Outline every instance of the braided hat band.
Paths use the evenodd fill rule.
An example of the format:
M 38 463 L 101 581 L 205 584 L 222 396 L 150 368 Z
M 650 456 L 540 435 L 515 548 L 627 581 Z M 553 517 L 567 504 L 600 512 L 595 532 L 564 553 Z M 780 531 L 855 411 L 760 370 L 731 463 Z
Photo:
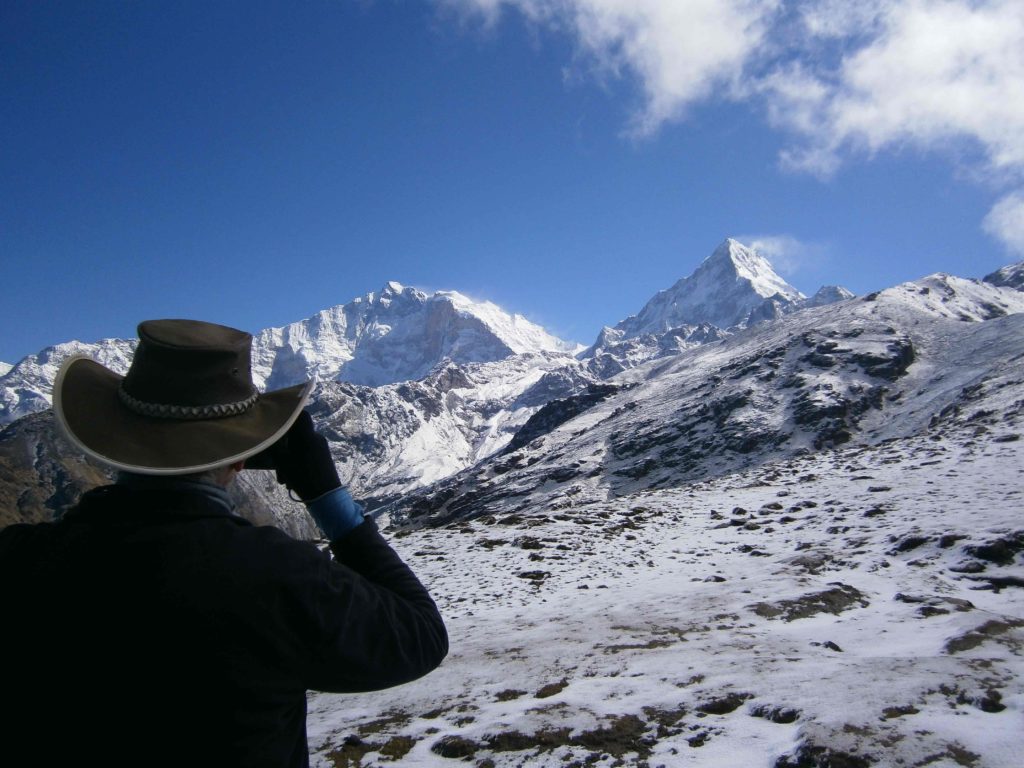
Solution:
M 226 417 L 240 415 L 253 407 L 259 398 L 259 392 L 254 392 L 248 399 L 230 403 L 194 406 L 152 403 L 140 400 L 127 393 L 122 385 L 118 387 L 117 394 L 122 404 L 133 412 L 146 417 L 181 420 L 195 420 Z
M 252 379 L 251 356 L 252 335 L 227 326 L 185 319 L 148 320 L 139 325 L 139 341 L 128 370 L 123 376 L 86 357 L 71 357 L 61 366 L 53 391 L 54 414 L 61 428 L 74 447 L 102 463 L 121 470 L 149 475 L 181 475 L 196 473 L 242 461 L 266 449 L 284 435 L 301 412 L 314 386 L 311 380 L 278 390 L 259 392 Z

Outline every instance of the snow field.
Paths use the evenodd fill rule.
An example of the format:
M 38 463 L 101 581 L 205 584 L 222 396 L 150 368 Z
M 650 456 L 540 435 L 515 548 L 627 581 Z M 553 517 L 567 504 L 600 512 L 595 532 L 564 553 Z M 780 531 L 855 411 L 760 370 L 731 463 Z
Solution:
M 394 542 L 434 593 L 450 627 L 452 652 L 441 668 L 422 680 L 396 689 L 357 696 L 311 695 L 308 731 L 318 765 L 441 765 L 464 759 L 475 765 L 666 765 L 763 766 L 797 764 L 798 755 L 845 756 L 852 765 L 935 765 L 1018 766 L 1024 710 L 1024 594 L 1019 585 L 996 589 L 984 578 L 1024 580 L 1019 554 L 1008 566 L 977 559 L 967 549 L 1023 530 L 1024 441 L 979 442 L 962 433 L 941 443 L 921 438 L 802 457 L 679 489 L 655 491 L 545 514 L 485 518 L 399 536 Z M 951 570 L 972 562 L 983 567 L 976 573 Z

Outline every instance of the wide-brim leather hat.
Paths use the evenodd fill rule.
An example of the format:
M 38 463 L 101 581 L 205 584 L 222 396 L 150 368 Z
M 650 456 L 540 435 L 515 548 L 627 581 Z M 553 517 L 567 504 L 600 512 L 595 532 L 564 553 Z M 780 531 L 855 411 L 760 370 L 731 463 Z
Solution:
M 253 384 L 251 372 L 251 334 L 229 327 L 196 320 L 147 320 L 138 326 L 139 341 L 129 371 L 123 377 L 88 357 L 76 356 L 65 361 L 58 374 L 52 395 L 56 419 L 70 441 L 84 453 L 114 468 L 149 475 L 176 475 L 196 473 L 238 462 L 257 454 L 281 438 L 298 416 L 312 391 L 313 381 L 261 394 Z

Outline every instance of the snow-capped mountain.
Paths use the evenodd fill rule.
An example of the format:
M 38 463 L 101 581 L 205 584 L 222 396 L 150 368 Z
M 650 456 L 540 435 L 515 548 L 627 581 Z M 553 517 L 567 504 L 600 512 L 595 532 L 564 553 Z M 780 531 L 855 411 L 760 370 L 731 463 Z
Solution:
M 136 342 L 132 340 L 106 339 L 93 343 L 72 341 L 51 346 L 34 355 L 27 356 L 0 375 L 0 425 L 6 424 L 24 416 L 47 409 L 52 405 L 51 394 L 54 381 L 61 365 L 67 358 L 77 355 L 87 355 L 113 370 L 123 373 L 127 371 Z
M 637 314 L 618 323 L 613 330 L 621 332 L 624 339 L 646 334 L 659 335 L 674 328 L 707 324 L 723 329 L 745 324 L 750 314 L 768 298 L 776 297 L 787 302 L 795 302 L 804 298 L 803 294 L 776 274 L 770 263 L 755 251 L 730 238 L 724 241 L 690 276 L 682 278 L 670 288 L 655 295 Z
M 603 328 L 594 344 L 580 355 L 589 372 L 600 378 L 607 378 L 653 358 L 671 356 L 683 350 L 718 340 L 742 328 L 773 320 L 793 312 L 853 298 L 852 292 L 837 286 L 823 286 L 810 300 L 777 274 L 768 260 L 754 250 L 729 237 L 689 276 L 681 279 L 670 288 L 656 294 L 638 313 L 619 322 L 616 326 Z
M 322 312 L 306 320 L 255 334 L 253 348 L 253 377 L 259 387 L 278 389 L 309 377 L 319 380 L 311 408 L 329 437 L 343 480 L 363 500 L 385 499 L 450 475 L 505 445 L 534 412 L 552 398 L 569 396 L 589 381 L 575 370 L 577 346 L 560 340 L 520 316 L 507 313 L 492 303 L 473 301 L 452 290 L 431 295 L 390 282 L 382 290 Z M 52 514 L 103 473 L 101 468 L 81 469 L 69 465 L 82 461 L 68 450 L 56 451 L 57 441 L 41 437 L 54 424 L 46 418 L 31 428 L 19 423 L 2 433 L 13 475 L 8 490 L 41 514 Z M 5 422 L 48 409 L 58 367 L 69 355 L 88 354 L 119 373 L 127 370 L 136 341 L 107 340 L 94 344 L 75 342 L 58 345 L 23 360 L 0 379 Z M 245 480 L 257 517 L 293 531 L 296 526 L 274 516 L 292 507 L 260 473 L 246 473 Z M 39 502 L 33 488 L 48 489 Z
M 520 354 L 567 356 L 578 351 L 577 345 L 560 340 L 520 315 L 508 313 L 490 302 L 474 301 L 454 291 L 440 291 L 432 295 L 389 281 L 382 290 L 320 312 L 306 320 L 256 333 L 253 344 L 253 378 L 259 388 L 278 389 L 310 378 L 320 381 L 341 380 L 370 387 L 420 379 L 445 360 L 460 364 L 493 362 Z M 0 377 L 0 425 L 50 406 L 53 383 L 62 361 L 73 355 L 86 354 L 120 373 L 126 373 L 136 341 L 109 339 L 95 343 L 69 342 L 51 347 L 25 358 Z
M 273 388 L 310 375 L 319 378 L 311 409 L 330 442 L 343 480 L 370 505 L 388 503 L 440 484 L 416 503 L 434 515 L 437 494 L 450 493 L 444 479 L 477 465 L 508 480 L 560 489 L 566 479 L 589 473 L 593 492 L 614 493 L 648 475 L 657 457 L 643 457 L 624 444 L 622 435 L 637 435 L 638 446 L 653 422 L 666 428 L 684 415 L 710 432 L 700 450 L 679 448 L 686 460 L 668 464 L 656 483 L 692 481 L 704 472 L 765 460 L 776 453 L 817 450 L 857 434 L 860 414 L 872 410 L 886 385 L 874 380 L 899 367 L 905 354 L 920 357 L 914 337 L 917 327 L 930 328 L 939 320 L 985 320 L 1020 311 L 1024 293 L 990 283 L 937 275 L 852 302 L 841 289 L 827 289 L 818 293 L 839 302 L 813 308 L 814 300 L 791 299 L 792 292 L 776 291 L 747 315 L 784 303 L 787 308 L 776 320 L 730 330 L 703 321 L 611 344 L 611 336 L 593 357 L 574 358 L 574 349 L 535 326 L 486 303 L 473 302 L 451 291 L 430 296 L 392 282 L 383 290 L 280 329 L 270 329 L 255 336 L 255 378 Z M 71 342 L 23 360 L 0 381 L 20 412 L 47 407 L 54 373 L 68 353 L 97 355 L 115 370 L 126 370 L 134 341 L 107 341 L 96 346 Z M 725 242 L 689 281 L 676 284 L 698 286 L 709 269 L 726 270 L 732 285 L 780 287 L 767 262 L 733 241 Z M 617 434 L 595 433 L 591 456 L 578 465 L 538 449 L 574 422 L 573 431 L 588 432 L 588 414 L 617 410 Z M 888 306 L 890 296 L 917 312 L 860 330 L 861 338 L 843 342 L 864 306 Z M 34 446 L 50 444 L 15 430 L 3 433 L 14 453 L 31 457 L 45 471 Z M 251 491 L 269 511 L 287 508 L 272 482 L 257 483 Z M 750 372 L 719 371 L 715 362 L 728 349 L 752 360 Z M 493 485 L 459 476 L 453 482 L 472 491 L 458 497 L 467 510 Z M 816 337 L 822 319 L 837 313 L 831 337 Z M 662 414 L 655 391 L 671 392 L 672 409 Z M 16 485 L 24 492 L 32 486 L 31 472 L 21 467 Z M 776 341 L 767 353 L 747 346 L 771 335 Z M 427 370 L 413 379 L 373 385 L 356 382 L 386 380 Z M 659 434 L 653 439 L 686 444 L 691 436 Z M 74 494 L 55 487 L 52 504 Z M 799 428 L 787 431 L 779 425 L 793 420 Z M 725 409 L 712 419 L 710 407 Z
M 493 362 L 516 354 L 542 352 L 573 353 L 576 346 L 556 338 L 521 316 L 507 313 L 490 302 L 476 302 L 454 291 L 440 291 L 430 296 L 414 288 L 389 281 L 382 290 L 319 313 L 305 321 L 263 331 L 254 340 L 254 377 L 271 390 L 308 378 L 324 381 L 341 380 L 370 387 L 421 379 L 444 359 L 459 364 Z
M 855 294 L 840 286 L 828 285 L 821 287 L 815 294 L 799 303 L 800 308 L 810 308 L 822 306 L 850 299 L 855 298 Z

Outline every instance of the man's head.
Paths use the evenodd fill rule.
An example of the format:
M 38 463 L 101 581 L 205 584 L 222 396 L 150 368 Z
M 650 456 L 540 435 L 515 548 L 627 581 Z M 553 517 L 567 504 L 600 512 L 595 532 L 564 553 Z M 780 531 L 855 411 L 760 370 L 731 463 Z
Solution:
M 229 327 L 192 320 L 152 320 L 139 324 L 139 342 L 129 372 L 123 377 L 86 357 L 69 358 L 60 369 L 54 388 L 54 412 L 69 440 L 85 453 L 115 468 L 140 474 L 159 475 L 186 475 L 229 467 L 265 449 L 283 435 L 297 418 L 312 388 L 312 382 L 262 394 L 256 390 L 251 377 L 251 335 Z

